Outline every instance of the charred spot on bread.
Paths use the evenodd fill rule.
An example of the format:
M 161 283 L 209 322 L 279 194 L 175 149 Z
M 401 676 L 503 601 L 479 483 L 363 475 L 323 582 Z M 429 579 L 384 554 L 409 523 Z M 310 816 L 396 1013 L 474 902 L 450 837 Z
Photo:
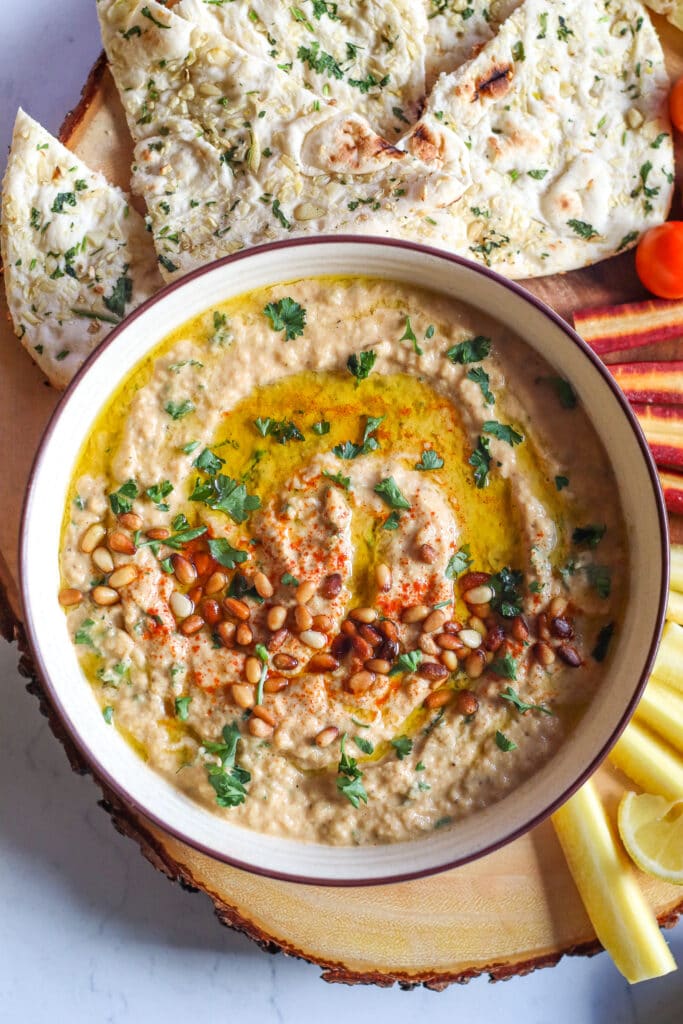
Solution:
M 513 65 L 506 63 L 499 63 L 492 66 L 486 74 L 476 80 L 473 99 L 499 99 L 509 91 L 513 73 Z

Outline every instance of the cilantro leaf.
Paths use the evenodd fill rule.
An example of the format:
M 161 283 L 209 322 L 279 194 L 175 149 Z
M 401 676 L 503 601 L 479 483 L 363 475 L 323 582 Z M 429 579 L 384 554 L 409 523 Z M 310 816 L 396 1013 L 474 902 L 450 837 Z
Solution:
M 432 449 L 425 449 L 422 453 L 420 461 L 415 465 L 414 469 L 421 471 L 437 470 L 444 466 L 444 460 L 439 456 L 437 452 Z
M 590 548 L 595 549 L 602 539 L 606 531 L 606 525 L 602 524 L 588 524 L 588 525 L 574 529 L 572 536 L 572 542 L 577 545 L 584 544 Z
M 485 421 L 482 426 L 483 432 L 505 442 L 511 446 L 514 446 L 523 442 L 524 436 L 516 431 L 511 426 L 495 421 Z
M 489 442 L 487 438 L 480 436 L 478 440 L 477 446 L 468 460 L 470 465 L 474 466 L 474 477 L 477 488 L 485 488 L 488 484 L 488 476 L 491 458 L 489 451 Z
M 402 760 L 411 753 L 413 746 L 413 740 L 404 735 L 395 738 L 390 741 L 391 745 L 396 751 L 398 759 Z
M 272 329 L 276 331 L 284 331 L 286 342 L 302 335 L 306 324 L 306 310 L 290 297 L 284 297 L 275 303 L 271 302 L 266 305 L 263 311 L 265 315 L 271 322 Z
M 469 545 L 464 545 L 451 557 L 445 570 L 445 576 L 450 580 L 454 580 L 463 572 L 471 566 L 472 562 Z
M 74 633 L 74 643 L 78 645 L 82 645 L 94 647 L 94 643 L 89 630 L 95 625 L 94 619 L 86 618 L 81 624 L 80 628 Z
M 225 512 L 238 524 L 243 523 L 248 517 L 249 512 L 260 507 L 261 502 L 258 496 L 248 494 L 245 485 L 223 474 L 219 474 L 215 477 L 202 483 L 198 478 L 188 500 L 202 502 L 212 509 Z
M 507 738 L 502 732 L 498 730 L 495 735 L 495 742 L 501 751 L 508 752 L 518 749 L 517 743 Z
M 372 755 L 374 751 L 374 745 L 368 740 L 360 736 L 353 737 L 353 741 L 362 752 L 367 755 Z
M 422 660 L 422 654 L 421 650 L 417 649 L 412 651 L 403 653 L 399 655 L 394 666 L 391 669 L 389 673 L 390 676 L 406 673 L 415 673 Z
M 171 416 L 173 420 L 180 420 L 195 410 L 195 405 L 188 399 L 186 399 L 181 402 L 177 403 L 170 401 L 164 406 L 165 411 Z
M 281 577 L 281 584 L 288 586 L 299 586 L 299 579 L 294 576 L 289 572 L 285 572 Z
M 423 350 L 419 345 L 411 324 L 410 317 L 406 315 L 405 320 L 405 328 L 404 333 L 400 339 L 399 337 L 399 342 L 408 341 L 412 342 L 415 353 L 419 356 L 423 355 Z
M 216 754 L 220 759 L 221 765 L 210 764 L 206 766 L 208 780 L 216 794 L 216 803 L 220 806 L 227 807 L 236 806 L 244 802 L 247 792 L 245 787 L 251 778 L 250 773 L 236 764 L 237 747 L 241 737 L 238 723 L 234 720 L 230 725 L 226 725 L 222 730 L 223 742 L 214 742 L 204 741 L 204 747 L 210 753 Z
M 350 441 L 346 441 L 334 447 L 332 452 L 339 458 L 349 460 L 378 449 L 380 444 L 375 438 L 371 436 L 383 421 L 384 416 L 378 417 L 367 416 L 361 444 L 356 444 Z
M 500 698 L 510 703 L 521 715 L 532 710 L 537 710 L 546 715 L 553 716 L 552 710 L 543 704 L 537 704 L 527 703 L 523 701 L 512 687 L 508 686 L 503 692 L 499 694 Z
M 485 401 L 487 405 L 495 404 L 495 397 L 489 387 L 489 375 L 481 368 L 476 368 L 469 371 L 466 376 L 470 380 L 478 384 L 482 392 Z
M 477 336 L 466 340 L 451 347 L 446 354 L 447 358 L 454 364 L 464 364 L 481 361 L 490 354 L 492 342 L 490 338 L 483 336 Z
M 322 475 L 330 480 L 335 484 L 341 488 L 348 491 L 351 483 L 350 477 L 342 475 L 341 472 L 334 474 L 330 473 L 329 471 L 323 470 Z
M 189 714 L 189 706 L 192 700 L 192 696 L 175 697 L 175 713 L 177 718 L 182 721 L 187 721 Z
M 312 429 L 315 434 L 319 436 L 325 435 L 330 432 L 330 425 L 329 421 L 323 420 L 313 423 Z
M 77 199 L 75 192 L 59 192 L 54 200 L 51 208 L 51 212 L 56 213 L 65 213 L 64 206 L 76 207 Z
M 345 752 L 345 743 L 348 735 L 344 733 L 341 740 L 340 749 L 340 758 L 336 783 L 338 791 L 344 795 L 354 807 L 358 808 L 361 801 L 367 805 L 368 797 L 362 781 L 363 773 L 357 765 L 357 761 Z
M 111 295 L 103 299 L 103 303 L 108 310 L 120 318 L 124 317 L 126 304 L 131 302 L 133 291 L 133 283 L 132 279 L 124 275 L 119 277 L 112 291 Z
M 169 495 L 174 489 L 169 480 L 164 480 L 147 488 L 145 493 L 157 507 L 163 506 L 162 511 L 168 511 L 168 505 L 163 503 L 163 499 Z
M 374 486 L 374 491 L 388 504 L 390 508 L 409 510 L 411 509 L 411 504 L 401 492 L 393 477 L 391 476 L 382 480 Z
M 548 171 L 547 169 L 532 169 L 527 172 L 528 176 L 534 179 L 538 180 L 542 180 L 547 175 Z
M 243 563 L 247 558 L 247 552 L 236 548 L 232 547 L 228 540 L 224 538 L 208 539 L 209 550 L 213 559 L 226 568 L 231 569 L 235 568 L 237 564 Z
M 401 518 L 399 511 L 392 511 L 382 524 L 382 528 L 385 530 L 392 531 L 398 529 Z
M 303 434 L 296 424 L 291 420 L 272 420 L 269 418 L 263 419 L 259 417 L 253 422 L 259 432 L 264 437 L 270 435 L 279 443 L 285 445 L 291 440 L 296 441 L 304 441 L 305 439 Z
M 496 659 L 490 663 L 490 670 L 501 677 L 515 681 L 517 680 L 517 663 L 508 651 L 503 658 Z
M 347 368 L 352 375 L 356 378 L 357 382 L 367 379 L 374 366 L 377 357 L 375 350 L 366 350 L 356 354 L 354 353 L 349 356 L 347 362 Z
M 494 596 L 491 600 L 491 607 L 505 618 L 513 618 L 522 613 L 521 595 L 520 591 L 523 581 L 523 573 L 505 567 L 489 578 L 488 583 L 494 591 Z
M 134 479 L 130 479 L 117 490 L 108 495 L 112 512 L 116 516 L 122 515 L 131 511 L 132 507 L 132 500 L 138 496 L 139 492 L 137 483 Z
M 600 235 L 590 223 L 576 219 L 569 219 L 567 224 L 577 235 L 586 240 L 590 240 Z
M 197 458 L 193 461 L 193 466 L 211 476 L 215 476 L 220 471 L 221 467 L 225 464 L 224 460 L 206 447 Z

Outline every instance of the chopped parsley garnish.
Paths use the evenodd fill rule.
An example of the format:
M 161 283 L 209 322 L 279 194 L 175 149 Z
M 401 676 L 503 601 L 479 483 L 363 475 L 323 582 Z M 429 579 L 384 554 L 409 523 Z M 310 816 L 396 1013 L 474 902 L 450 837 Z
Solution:
M 271 436 L 279 443 L 284 445 L 291 441 L 305 441 L 304 435 L 292 420 L 273 420 L 269 418 L 263 419 L 259 416 L 253 423 L 262 437 Z
M 374 490 L 392 509 L 411 510 L 411 504 L 401 492 L 393 477 L 391 476 L 382 480 L 374 486 Z
M 340 758 L 336 783 L 338 791 L 347 798 L 354 808 L 358 808 L 361 801 L 367 805 L 368 797 L 362 781 L 363 773 L 357 765 L 357 761 L 345 752 L 345 743 L 348 735 L 344 733 L 341 740 L 340 749 Z
M 112 724 L 113 719 L 114 715 L 114 708 L 110 705 L 108 705 L 103 708 L 102 713 L 104 719 L 107 724 Z
M 339 458 L 350 460 L 362 455 L 378 449 L 380 444 L 372 435 L 383 421 L 384 416 L 378 417 L 367 416 L 362 440 L 359 445 L 350 441 L 346 441 L 333 447 L 333 453 Z
M 491 405 L 495 403 L 495 397 L 489 387 L 489 376 L 483 368 L 479 367 L 474 369 L 469 370 L 466 375 L 468 379 L 479 385 L 486 404 Z
M 388 74 L 378 80 L 372 73 L 368 73 L 364 79 L 348 79 L 348 84 L 353 87 L 358 88 L 362 94 L 367 94 L 373 87 L 383 88 L 389 83 L 390 75 Z
M 344 75 L 343 70 L 331 54 L 320 50 L 320 45 L 317 41 L 312 43 L 310 47 L 300 46 L 297 51 L 297 57 L 309 66 L 311 70 L 315 71 L 320 74 L 324 74 L 339 80 L 343 79 Z
M 508 738 L 499 730 L 497 730 L 495 736 L 495 742 L 499 749 L 504 752 L 509 752 L 519 748 L 516 743 Z
M 286 296 L 276 302 L 270 302 L 264 308 L 263 313 L 271 322 L 272 329 L 276 331 L 285 331 L 285 341 L 292 340 L 302 335 L 306 324 L 306 310 L 290 297 Z
M 175 713 L 177 718 L 182 721 L 187 721 L 189 716 L 189 706 L 192 700 L 192 696 L 175 697 Z
M 134 479 L 130 479 L 116 491 L 108 494 L 111 510 L 115 516 L 123 515 L 131 511 L 133 500 L 138 496 L 139 492 L 137 483 Z
M 390 670 L 389 675 L 391 676 L 406 673 L 412 673 L 416 672 L 422 660 L 422 652 L 418 649 L 409 652 L 405 652 L 399 655 L 394 666 Z
M 442 817 L 441 817 L 435 822 L 434 827 L 435 830 L 445 827 L 452 823 L 453 819 L 452 816 L 447 815 Z
M 111 295 L 103 299 L 105 307 L 112 313 L 120 318 L 124 317 L 126 304 L 131 302 L 133 291 L 133 283 L 132 279 L 124 275 L 119 277 L 112 291 Z
M 606 658 L 608 651 L 615 629 L 615 622 L 610 622 L 599 631 L 595 646 L 592 651 L 592 656 L 596 661 L 601 662 Z
M 586 573 L 590 584 L 596 591 L 601 598 L 605 599 L 609 597 L 611 592 L 611 574 L 609 568 L 605 566 L 594 564 L 586 567 Z
M 411 753 L 413 746 L 413 740 L 406 736 L 402 735 L 390 741 L 391 745 L 396 751 L 398 759 L 402 760 Z
M 382 528 L 385 530 L 392 531 L 398 529 L 402 517 L 398 511 L 392 511 L 387 517 L 382 524 Z
M 571 385 L 565 378 L 558 377 L 545 378 L 553 387 L 562 407 L 566 409 L 574 409 L 577 405 L 578 399 Z
M 372 755 L 374 752 L 374 745 L 368 740 L 360 736 L 353 737 L 353 741 L 362 752 L 367 755 Z
M 166 497 L 174 490 L 173 486 L 167 479 L 146 489 L 145 493 L 160 511 L 168 511 L 169 506 L 162 500 Z
M 172 260 L 162 253 L 158 257 L 158 262 L 168 271 L 166 272 L 172 273 L 178 270 L 178 265 L 174 264 Z
M 599 235 L 599 234 L 591 224 L 587 222 L 573 218 L 567 221 L 567 224 L 577 235 L 586 240 L 590 240 Z
M 483 336 L 476 336 L 476 337 L 466 340 L 451 347 L 446 354 L 448 359 L 455 364 L 464 364 L 481 361 L 489 355 L 492 343 L 490 338 Z
M 555 476 L 555 485 L 557 490 L 560 491 L 569 486 L 569 478 L 563 475 Z
M 241 738 L 238 723 L 235 721 L 222 729 L 223 743 L 204 741 L 204 747 L 210 753 L 216 754 L 220 759 L 221 765 L 211 764 L 206 765 L 208 781 L 216 793 L 216 802 L 219 806 L 226 807 L 236 806 L 244 802 L 247 794 L 246 785 L 251 779 L 250 773 L 236 764 L 237 746 Z
M 223 474 L 219 474 L 215 477 L 203 482 L 196 480 L 194 489 L 188 499 L 192 501 L 200 501 L 215 510 L 222 511 L 231 517 L 238 524 L 245 522 L 250 512 L 260 507 L 261 502 L 258 496 L 248 494 L 245 485 Z
M 427 449 L 422 452 L 420 461 L 416 464 L 414 468 L 419 471 L 423 471 L 438 470 L 444 466 L 444 460 L 432 449 Z
M 482 426 L 482 431 L 512 446 L 522 443 L 524 436 L 516 431 L 509 425 L 502 424 L 497 421 L 485 421 Z
M 94 643 L 90 633 L 90 630 L 95 624 L 94 620 L 88 618 L 82 621 L 80 628 L 74 633 L 74 643 L 78 645 L 85 645 L 94 647 Z
M 606 526 L 603 524 L 589 524 L 582 527 L 578 527 L 573 531 L 572 538 L 572 542 L 577 545 L 585 545 L 592 549 L 596 548 L 602 539 L 606 531 Z
M 344 476 L 341 472 L 334 474 L 330 473 L 329 471 L 323 470 L 322 475 L 341 488 L 348 491 L 350 488 L 351 480 L 349 476 Z
M 532 169 L 527 172 L 528 176 L 536 180 L 542 180 L 548 174 L 548 169 Z
M 194 461 L 192 465 L 211 476 L 215 476 L 219 471 L 226 461 L 206 447 Z
M 474 477 L 477 488 L 481 489 L 487 486 L 489 481 L 488 476 L 491 458 L 489 451 L 489 442 L 487 438 L 480 436 L 476 447 L 469 459 L 469 464 L 474 467 Z
M 188 399 L 186 399 L 178 403 L 170 401 L 164 406 L 165 411 L 171 416 L 173 420 L 180 420 L 195 410 L 195 405 Z
M 514 60 L 520 62 L 525 60 L 525 50 L 523 42 L 520 40 L 515 43 L 512 48 L 512 55 Z
M 553 716 L 552 710 L 543 704 L 539 704 L 527 703 L 523 701 L 512 687 L 508 686 L 503 692 L 499 694 L 500 698 L 508 702 L 521 714 L 523 714 L 529 711 L 536 710 L 546 715 Z
M 560 15 L 558 19 L 559 24 L 557 32 L 557 38 L 561 41 L 567 41 L 569 36 L 574 34 L 572 30 L 568 26 L 564 17 Z
M 226 538 L 217 538 L 208 540 L 209 551 L 213 559 L 221 565 L 229 569 L 234 569 L 236 565 L 244 562 L 247 558 L 247 552 L 233 547 Z
M 659 149 L 664 139 L 669 137 L 667 132 L 662 132 L 657 135 L 655 140 L 651 144 L 651 148 L 655 149 Z
M 523 572 L 504 567 L 498 573 L 491 576 L 488 581 L 488 585 L 494 590 L 494 595 L 491 601 L 491 607 L 505 618 L 513 618 L 522 613 L 522 606 L 521 589 L 523 581 Z
M 289 572 L 285 572 L 281 577 L 281 584 L 288 586 L 299 586 L 299 579 L 294 576 Z
M 141 11 L 142 16 L 150 20 L 153 24 L 162 29 L 169 30 L 170 26 L 163 23 L 154 18 L 147 6 L 144 6 Z
M 376 353 L 372 350 L 367 350 L 356 354 L 354 353 L 349 356 L 347 362 L 347 368 L 352 375 L 356 378 L 357 382 L 367 379 L 374 366 L 376 359 Z
M 470 549 L 469 545 L 464 545 L 451 557 L 445 570 L 445 576 L 450 580 L 454 580 L 472 565 L 472 560 L 470 556 Z
M 328 434 L 330 431 L 330 425 L 329 421 L 321 420 L 313 424 L 311 429 L 316 435 L 321 436 Z
M 622 239 L 617 248 L 615 252 L 619 252 L 638 240 L 639 232 L 634 230 L 625 235 Z
M 405 325 L 404 334 L 399 338 L 399 342 L 410 341 L 413 345 L 415 353 L 419 356 L 423 355 L 423 350 L 419 345 L 411 324 L 410 317 L 406 315 L 405 320 Z
M 51 208 L 51 212 L 56 213 L 65 213 L 64 206 L 66 205 L 71 207 L 75 207 L 77 203 L 77 198 L 75 192 L 62 192 L 57 194 L 54 200 Z
M 182 446 L 179 450 L 186 454 L 192 454 L 196 450 L 199 445 L 199 441 L 195 440 L 188 443 Z
M 517 680 L 517 663 L 508 651 L 503 658 L 493 660 L 490 665 L 490 670 L 501 677 L 515 681 Z

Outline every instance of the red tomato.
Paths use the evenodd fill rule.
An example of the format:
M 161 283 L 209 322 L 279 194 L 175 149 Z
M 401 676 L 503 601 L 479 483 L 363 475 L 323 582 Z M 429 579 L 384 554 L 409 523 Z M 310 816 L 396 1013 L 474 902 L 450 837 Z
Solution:
M 676 81 L 669 94 L 669 106 L 671 119 L 674 125 L 679 131 L 683 132 L 683 76 Z
M 650 229 L 641 238 L 636 249 L 636 267 L 639 278 L 645 287 L 659 297 L 670 299 L 683 299 L 683 221 L 670 221 Z

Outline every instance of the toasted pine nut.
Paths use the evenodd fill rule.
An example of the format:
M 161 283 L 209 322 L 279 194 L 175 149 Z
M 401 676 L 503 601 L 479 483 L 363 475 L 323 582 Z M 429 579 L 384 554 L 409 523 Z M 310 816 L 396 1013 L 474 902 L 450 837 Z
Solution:
M 318 631 L 328 633 L 333 629 L 334 625 L 333 619 L 327 615 L 321 614 L 313 616 L 312 621 L 312 627 Z
M 204 593 L 211 596 L 220 592 L 227 585 L 227 576 L 223 573 L 219 571 L 215 571 L 209 578 L 204 585 Z
M 79 604 L 83 599 L 83 595 L 81 591 L 74 588 L 67 588 L 60 591 L 58 598 L 59 602 L 62 607 L 70 607 Z
M 252 711 L 252 715 L 264 722 L 272 727 L 276 725 L 276 719 L 270 710 L 266 709 L 262 704 L 258 705 L 255 705 Z
M 437 646 L 442 650 L 457 651 L 462 649 L 463 645 L 457 636 L 445 632 L 437 635 L 434 639 Z
M 545 641 L 538 641 L 533 648 L 533 652 L 536 659 L 539 663 L 545 667 L 547 667 L 554 663 L 556 659 L 555 653 L 552 647 Z
M 236 627 L 235 637 L 237 644 L 241 646 L 247 646 L 253 641 L 253 631 L 247 623 L 242 622 Z
M 474 693 L 468 690 L 464 689 L 459 691 L 456 696 L 456 710 L 461 714 L 466 717 L 476 713 L 479 706 L 478 700 Z
M 204 625 L 204 620 L 199 614 L 192 614 L 183 620 L 179 626 L 180 632 L 187 636 L 197 633 Z
M 322 748 L 329 746 L 339 735 L 339 729 L 334 726 L 328 726 L 322 730 L 316 735 L 315 740 L 316 745 Z
M 373 648 L 379 646 L 383 640 L 382 635 L 374 625 L 363 623 L 358 626 L 358 634 L 370 644 Z
M 217 601 L 209 598 L 204 598 L 201 602 L 201 613 L 206 622 L 210 625 L 214 626 L 221 620 L 222 616 L 220 606 Z
M 245 623 L 250 618 L 250 611 L 249 607 L 245 602 L 233 597 L 226 597 L 223 603 L 224 608 L 235 618 Z
M 132 562 L 121 566 L 111 573 L 108 583 L 112 587 L 116 589 L 130 584 L 137 578 L 138 572 L 137 568 Z
M 419 560 L 427 564 L 433 564 L 436 559 L 437 555 L 436 549 L 430 543 L 423 543 L 418 549 Z
M 458 637 L 466 647 L 474 650 L 481 646 L 482 642 L 482 636 L 476 629 L 464 629 L 459 632 Z
M 275 605 L 268 610 L 266 619 L 268 628 L 272 631 L 275 631 L 281 628 L 285 622 L 287 614 L 287 609 L 281 605 Z
M 338 596 L 342 588 L 342 576 L 338 573 L 333 573 L 324 578 L 320 586 L 320 592 L 322 596 L 328 599 Z
M 518 615 L 513 618 L 511 629 L 512 635 L 516 640 L 524 641 L 528 639 L 529 635 L 529 627 L 523 615 Z
M 170 531 L 164 527 L 154 527 L 146 531 L 146 536 L 152 540 L 162 541 L 167 539 L 170 535 Z
M 187 596 L 191 599 L 196 606 L 203 597 L 203 588 L 200 586 L 195 586 L 187 592 Z
M 261 675 L 261 662 L 257 657 L 253 656 L 246 657 L 244 669 L 247 682 L 254 685 L 258 683 Z
M 466 573 L 458 579 L 458 588 L 460 593 L 463 594 L 475 587 L 485 584 L 490 580 L 490 573 L 476 571 Z
M 464 601 L 469 605 L 475 605 L 486 604 L 490 602 L 494 595 L 493 588 L 487 584 L 482 584 L 472 588 L 463 594 Z
M 377 628 L 386 639 L 392 641 L 398 641 L 398 629 L 395 623 L 390 619 L 386 619 L 381 621 L 377 624 Z
M 231 695 L 232 699 L 237 706 L 244 709 L 253 708 L 255 701 L 255 694 L 252 686 L 245 684 L 233 684 L 231 688 Z
M 446 621 L 448 617 L 448 613 L 443 609 L 438 609 L 431 612 L 423 622 L 422 627 L 423 632 L 430 633 L 439 630 Z
M 355 655 L 362 660 L 365 660 L 373 656 L 373 651 L 372 645 L 362 637 L 357 635 L 351 638 L 352 649 L 353 649 Z
M 497 651 L 505 639 L 505 632 L 502 626 L 498 624 L 496 624 L 489 629 L 486 635 L 485 642 L 486 649 L 489 651 Z
M 295 599 L 298 605 L 304 605 L 308 603 L 314 595 L 317 589 L 315 583 L 309 579 L 299 584 L 295 593 Z
M 487 636 L 488 631 L 487 627 L 483 620 L 477 616 L 471 615 L 468 620 L 468 626 L 471 630 L 475 630 L 483 637 Z
M 345 635 L 351 637 L 355 636 L 357 632 L 357 628 L 354 622 L 347 618 L 342 623 L 340 627 L 340 632 Z
M 352 675 L 347 682 L 347 687 L 351 692 L 356 693 L 364 692 L 370 688 L 375 681 L 375 677 L 374 673 L 366 670 L 362 670 Z
M 279 652 L 273 656 L 273 663 L 276 668 L 282 671 L 292 671 L 298 667 L 298 659 L 294 656 L 283 652 Z
M 399 645 L 398 641 L 386 639 L 379 646 L 375 652 L 376 656 L 382 659 L 391 661 L 399 655 Z
M 343 634 L 338 634 L 332 641 L 330 648 L 330 652 L 336 659 L 341 661 L 348 654 L 351 649 L 352 643 L 352 638 L 348 637 Z
M 454 650 L 441 650 L 440 659 L 443 665 L 451 672 L 455 671 L 458 667 L 458 659 Z
M 382 675 L 387 675 L 391 668 L 391 662 L 380 658 L 372 658 L 365 662 L 365 668 L 369 671 Z
M 336 670 L 339 666 L 339 662 L 332 655 L 325 652 L 321 652 L 313 656 L 309 661 L 306 667 L 308 672 L 317 673 L 327 672 Z
M 440 649 L 434 637 L 430 634 L 422 633 L 418 640 L 418 645 L 421 651 L 425 654 L 433 656 L 437 655 Z
M 582 663 L 581 657 L 576 648 L 568 644 L 561 644 L 557 649 L 557 654 L 565 664 L 575 668 L 579 667 Z
M 133 540 L 126 534 L 120 531 L 112 531 L 107 538 L 107 544 L 110 550 L 119 553 L 130 555 L 134 554 L 136 550 Z
M 551 636 L 548 624 L 547 614 L 543 613 L 539 613 L 537 617 L 537 629 L 538 635 L 541 640 L 549 640 Z
M 489 603 L 484 604 L 480 604 L 468 606 L 472 614 L 482 620 L 486 620 L 491 613 L 491 607 Z
M 349 611 L 349 616 L 353 621 L 368 624 L 373 622 L 376 620 L 378 613 L 374 608 L 366 607 L 359 607 Z
M 183 594 L 178 591 L 174 591 L 169 598 L 169 606 L 174 615 L 180 619 L 186 618 L 194 612 L 194 605 L 187 595 Z
M 235 640 L 236 627 L 233 622 L 225 621 L 219 623 L 216 629 L 216 633 L 225 647 L 232 648 Z
M 254 574 L 254 585 L 257 592 L 264 599 L 270 598 L 273 594 L 274 590 L 273 586 L 268 578 L 264 573 L 259 571 Z
M 143 520 L 141 516 L 133 512 L 128 512 L 118 516 L 118 523 L 126 529 L 133 531 L 141 529 L 143 524 Z
M 547 611 L 550 617 L 553 618 L 563 616 L 568 606 L 568 601 L 564 598 L 560 596 L 557 596 L 552 599 L 548 607 Z
M 98 586 L 93 589 L 91 596 L 94 602 L 101 606 L 110 606 L 120 602 L 120 596 L 117 591 L 112 588 L 105 586 Z
M 574 629 L 571 623 L 565 617 L 559 616 L 552 619 L 550 623 L 550 628 L 553 636 L 564 640 L 572 638 L 574 635 Z
M 310 630 L 313 621 L 313 617 L 307 608 L 303 605 L 297 605 L 294 610 L 294 616 L 297 628 L 301 631 Z
M 404 624 L 410 624 L 420 622 L 426 619 L 430 613 L 430 610 L 428 606 L 419 604 L 406 608 L 402 614 L 401 619 Z
M 327 643 L 327 639 L 325 635 L 319 632 L 312 630 L 305 630 L 300 633 L 300 640 L 309 647 L 318 650 L 323 649 Z
M 448 675 L 448 669 L 442 664 L 438 662 L 422 662 L 417 669 L 417 673 L 422 677 L 434 682 L 444 680 Z
M 255 717 L 253 713 L 249 720 L 248 727 L 250 734 L 257 738 L 266 739 L 273 735 L 273 727 L 259 717 Z
M 274 675 L 270 675 L 266 680 L 263 687 L 264 692 L 272 694 L 279 692 L 284 689 L 289 685 L 289 680 L 282 676 Z
M 100 521 L 90 525 L 86 530 L 81 539 L 80 546 L 81 551 L 87 554 L 91 554 L 99 544 L 101 540 L 105 537 L 106 533 L 104 525 Z
M 212 560 L 208 552 L 204 551 L 198 551 L 193 554 L 194 564 L 198 575 L 205 575 L 210 569 L 212 565 Z
M 267 641 L 267 649 L 272 652 L 279 651 L 285 641 L 290 634 L 288 629 L 283 627 L 275 631 Z
M 454 695 L 454 691 L 449 689 L 441 689 L 433 691 L 427 695 L 424 702 L 424 706 L 429 709 L 435 709 L 443 707 L 451 702 Z
M 112 555 L 106 547 L 98 546 L 91 554 L 92 561 L 97 569 L 106 574 L 112 572 L 114 568 L 114 563 Z
M 392 583 L 392 573 L 390 567 L 384 563 L 378 563 L 375 570 L 375 576 L 378 589 L 383 592 L 387 592 L 391 589 Z
M 171 556 L 171 562 L 173 566 L 176 577 L 181 584 L 187 585 L 194 582 L 197 577 L 197 571 L 194 565 L 191 561 L 180 554 L 177 553 Z
M 464 666 L 467 676 L 471 679 L 479 678 L 482 674 L 486 665 L 486 660 L 481 651 L 474 651 L 467 656 L 464 662 Z

